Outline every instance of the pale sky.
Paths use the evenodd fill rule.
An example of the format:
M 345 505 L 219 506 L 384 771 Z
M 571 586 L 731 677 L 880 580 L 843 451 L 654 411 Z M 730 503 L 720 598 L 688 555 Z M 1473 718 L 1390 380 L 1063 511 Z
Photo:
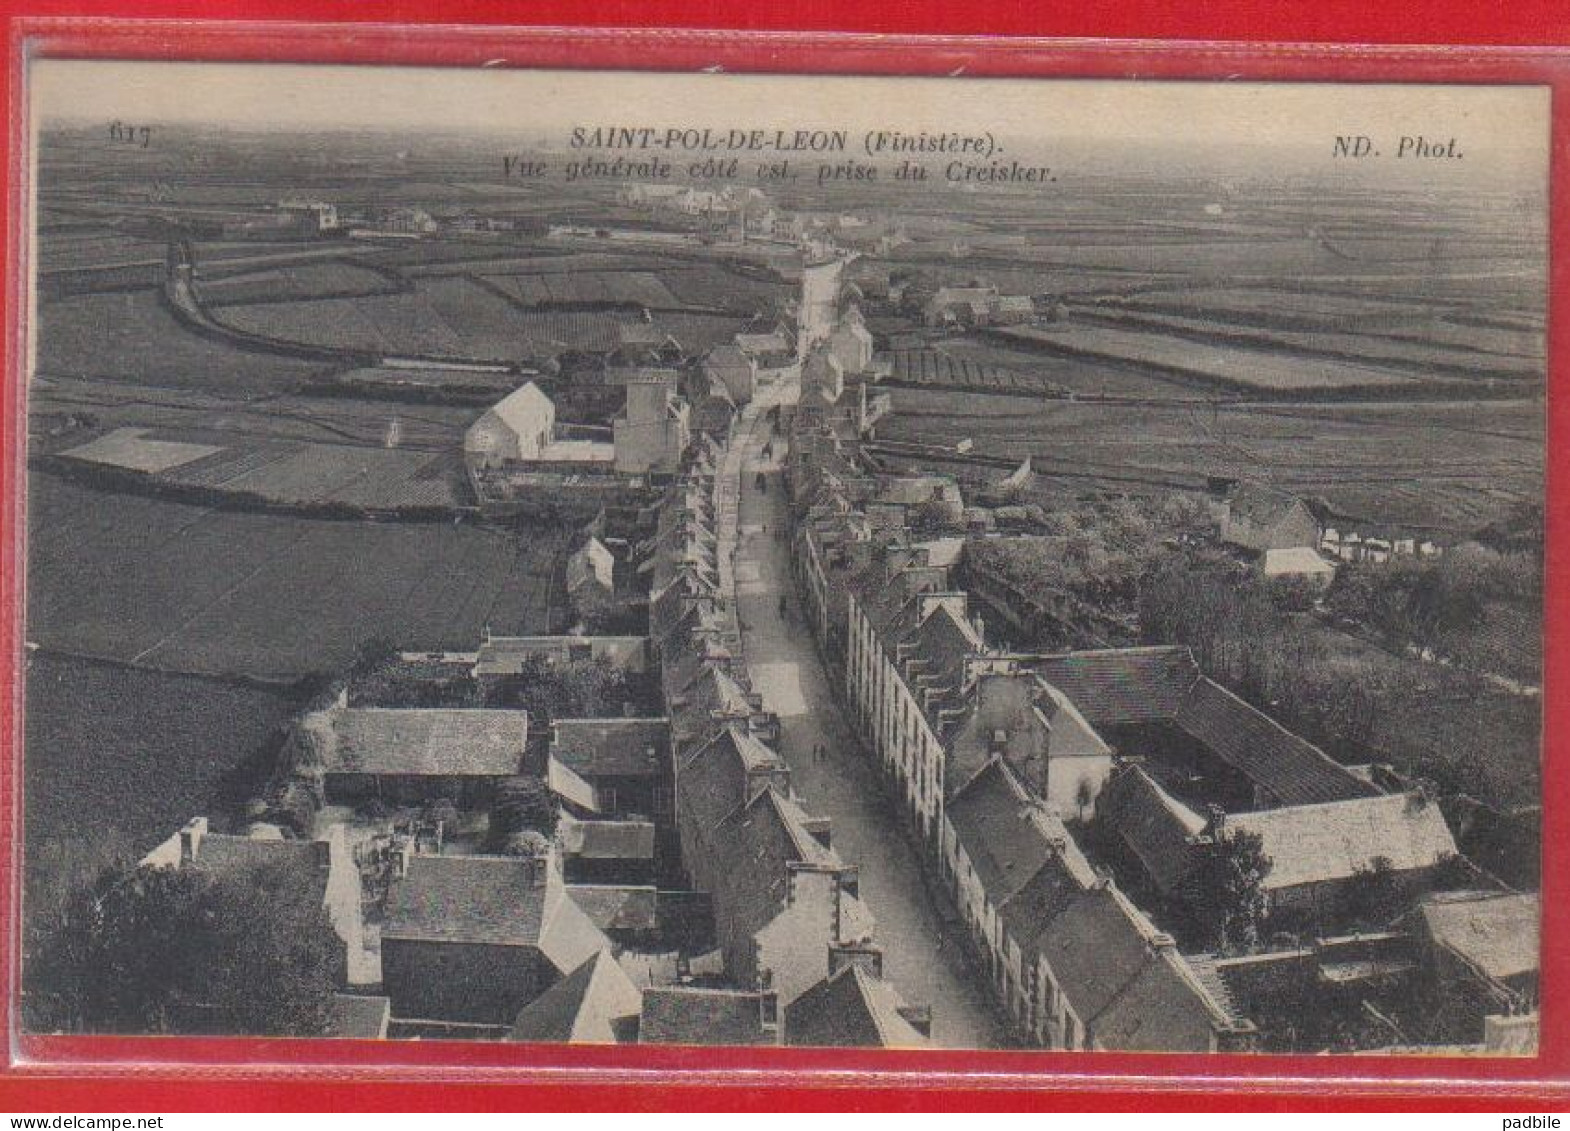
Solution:
M 1459 137 L 1471 162 L 1522 164 L 1522 174 L 1546 169 L 1549 100 L 1547 87 L 1460 86 L 778 76 L 97 61 L 39 60 L 31 64 L 31 104 L 39 118 L 208 123 L 246 128 L 382 128 L 517 133 L 521 141 L 564 138 L 571 126 L 627 125 L 759 128 L 809 128 L 987 131 L 1005 137 L 1121 142 L 1147 140 L 1208 146 L 1301 145 L 1322 153 L 1335 135 Z

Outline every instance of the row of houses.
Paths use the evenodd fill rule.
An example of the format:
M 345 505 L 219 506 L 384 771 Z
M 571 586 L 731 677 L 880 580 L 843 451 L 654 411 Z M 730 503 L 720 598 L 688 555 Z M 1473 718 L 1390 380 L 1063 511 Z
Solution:
M 672 782 L 681 859 L 691 887 L 710 894 L 717 945 L 730 995 L 767 995 L 777 1006 L 787 1035 L 805 1025 L 827 1038 L 827 1028 L 852 1024 L 854 1030 L 836 1031 L 830 1043 L 920 1046 L 931 1026 L 925 1010 L 908 1006 L 882 977 L 882 954 L 875 940 L 876 921 L 859 897 L 858 870 L 835 850 L 829 822 L 812 814 L 792 787 L 790 769 L 775 749 L 780 724 L 751 689 L 730 593 L 725 592 L 719 558 L 720 475 L 712 460 L 698 458 L 669 492 L 660 509 L 649 553 L 651 645 L 660 660 L 662 687 L 671 726 Z
M 924 846 L 925 865 L 940 877 L 964 920 L 995 997 L 1024 1039 L 1052 1048 L 1213 1050 L 1246 1047 L 1251 1030 L 1210 995 L 1186 967 L 1174 944 L 1085 859 L 1064 825 L 1062 810 L 1075 811 L 1082 779 L 1090 783 L 1090 799 L 1110 768 L 1110 753 L 1066 698 L 985 647 L 983 628 L 970 617 L 967 599 L 948 579 L 956 558 L 941 545 L 902 545 L 902 511 L 955 493 L 955 485 L 927 475 L 893 480 L 866 474 L 854 456 L 855 428 L 842 414 L 804 409 L 797 415 L 787 473 L 796 513 L 793 554 L 804 599 L 828 656 L 844 667 L 847 707 L 868 750 L 874 753 L 908 823 Z
M 788 473 L 794 515 L 793 562 L 804 604 L 827 657 L 844 671 L 847 710 L 926 857 L 960 910 L 996 996 L 1024 1038 L 1048 1047 L 1201 1050 L 1253 1047 L 1261 1036 L 1249 1017 L 1186 957 L 1146 912 L 1204 914 L 1185 903 L 1188 881 L 1207 857 L 1240 833 L 1257 834 L 1271 863 L 1263 889 L 1271 922 L 1294 925 L 1311 937 L 1335 934 L 1368 875 L 1377 872 L 1416 902 L 1457 869 L 1466 870 L 1438 806 L 1419 794 L 1381 790 L 1371 772 L 1343 766 L 1205 676 L 1184 647 L 1136 648 L 1048 655 L 1013 654 L 994 648 L 955 575 L 955 540 L 912 541 L 904 513 L 958 493 L 941 477 L 875 474 L 859 457 L 859 431 L 851 413 L 804 404 L 793 423 Z M 1071 826 L 1109 846 L 1093 868 L 1070 832 Z

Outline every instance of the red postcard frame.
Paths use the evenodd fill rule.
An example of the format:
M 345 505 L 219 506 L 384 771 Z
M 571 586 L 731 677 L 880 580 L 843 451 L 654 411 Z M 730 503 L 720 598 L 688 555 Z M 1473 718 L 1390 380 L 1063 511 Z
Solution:
M 997 1052 L 876 1053 L 815 1050 L 601 1048 L 292 1041 L 14 1037 L 0 1083 L 0 1108 L 161 1110 L 262 1107 L 497 1108 L 494 1084 L 528 1086 L 503 1103 L 546 1107 L 908 1107 L 953 1110 L 960 1106 L 1193 1107 L 1504 1107 L 1561 1102 L 1570 1095 L 1570 1030 L 1559 1023 L 1570 999 L 1570 907 L 1544 899 L 1542 1052 L 1534 1059 L 1243 1057 Z M 1545 634 L 1544 891 L 1563 892 L 1570 825 L 1554 800 L 1570 779 L 1560 746 L 1570 715 L 1561 638 L 1570 627 L 1570 597 L 1562 578 L 1567 555 L 1570 413 L 1556 387 L 1570 359 L 1564 291 L 1570 277 L 1564 185 L 1570 177 L 1570 52 L 1551 48 L 1395 47 L 1205 42 L 879 37 L 855 34 L 459 26 L 222 21 L 180 22 L 23 17 L 10 25 L 8 58 L 7 318 L 0 470 L 0 662 L 4 732 L 0 793 L 13 831 L 19 824 L 21 554 L 25 300 L 25 54 L 80 57 L 478 66 L 689 71 L 718 66 L 728 71 L 1196 79 L 1535 83 L 1553 89 Z M 16 975 L 16 842 L 0 836 L 0 873 L 6 877 L 0 989 L 11 1003 Z M 230 0 L 228 16 L 255 15 L 258 5 Z M 822 12 L 806 12 L 801 25 L 821 24 Z M 381 15 L 406 16 L 397 4 L 383 4 Z

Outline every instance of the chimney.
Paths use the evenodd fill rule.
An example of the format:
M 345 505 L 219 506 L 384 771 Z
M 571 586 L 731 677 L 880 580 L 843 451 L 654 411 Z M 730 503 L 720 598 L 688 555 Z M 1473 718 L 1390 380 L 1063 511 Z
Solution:
M 806 832 L 825 849 L 831 849 L 831 833 L 832 823 L 830 819 L 825 817 L 808 816 L 802 823 L 802 829 Z
M 876 978 L 883 978 L 883 956 L 881 950 L 874 946 L 832 946 L 829 951 L 829 962 L 828 973 L 831 978 L 845 968 L 855 966 Z
M 767 988 L 760 990 L 758 995 L 759 1017 L 760 1030 L 766 1033 L 774 1034 L 778 1033 L 779 1023 L 778 992 L 772 989 Z
M 209 823 L 207 817 L 196 817 L 189 821 L 180 831 L 180 858 L 182 865 L 196 859 L 199 854 L 201 841 L 208 831 Z
M 768 790 L 771 785 L 778 785 L 782 790 L 789 790 L 789 769 L 781 766 L 765 766 L 747 769 L 743 804 L 749 804 Z
M 986 640 L 985 629 L 986 627 L 984 617 L 978 612 L 972 616 L 972 623 L 977 637 L 984 645 Z

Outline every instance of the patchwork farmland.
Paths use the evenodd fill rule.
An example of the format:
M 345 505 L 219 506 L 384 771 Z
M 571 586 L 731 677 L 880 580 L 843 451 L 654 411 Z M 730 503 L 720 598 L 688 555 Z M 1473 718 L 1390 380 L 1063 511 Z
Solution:
M 1096 484 L 1202 488 L 1208 475 L 1262 477 L 1294 493 L 1325 498 L 1338 511 L 1376 522 L 1407 524 L 1449 536 L 1464 535 L 1508 513 L 1514 504 L 1539 499 L 1543 472 L 1541 405 L 1534 401 L 1489 403 L 1489 421 L 1479 422 L 1475 405 L 1462 402 L 1320 405 L 1080 403 L 921 389 L 893 390 L 894 414 L 879 425 L 880 439 L 950 447 L 968 437 L 977 448 L 1014 461 L 1029 456 L 1036 471 L 1082 487 Z
M 248 394 L 286 391 L 306 379 L 328 372 L 322 364 L 245 350 L 193 333 L 168 310 L 157 290 L 147 290 L 81 295 L 42 304 L 38 318 L 36 374 L 43 376 L 106 378 L 163 387 L 200 389 Z

